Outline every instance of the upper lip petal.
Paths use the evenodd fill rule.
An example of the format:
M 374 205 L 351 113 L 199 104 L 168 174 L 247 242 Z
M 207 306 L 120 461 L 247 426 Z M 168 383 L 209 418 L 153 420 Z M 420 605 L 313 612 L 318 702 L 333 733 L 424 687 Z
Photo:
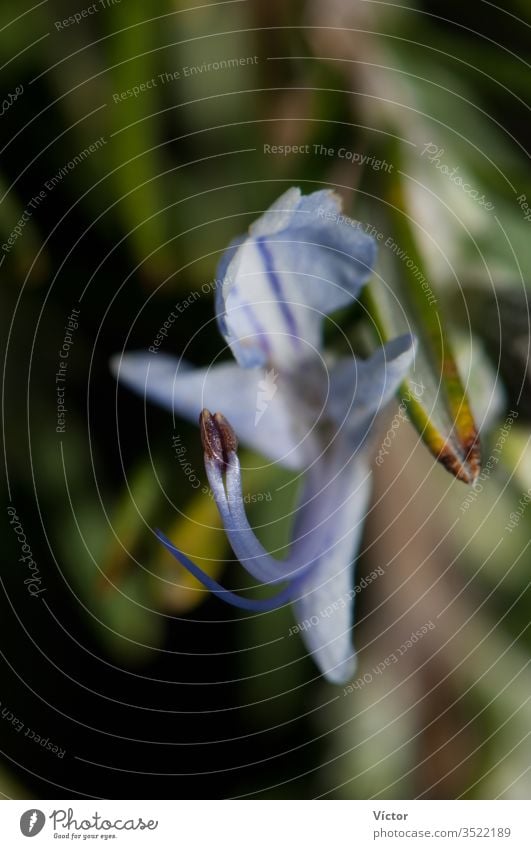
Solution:
M 371 274 L 376 254 L 376 243 L 353 221 L 339 214 L 340 201 L 332 192 L 320 191 L 301 198 L 299 191 L 294 189 L 284 195 L 250 229 L 250 234 L 230 249 L 229 255 L 222 258 L 218 271 L 219 284 L 216 303 L 220 328 L 240 365 L 246 368 L 268 364 L 286 368 L 318 354 L 321 347 L 321 331 L 323 319 L 329 313 L 353 301 Z

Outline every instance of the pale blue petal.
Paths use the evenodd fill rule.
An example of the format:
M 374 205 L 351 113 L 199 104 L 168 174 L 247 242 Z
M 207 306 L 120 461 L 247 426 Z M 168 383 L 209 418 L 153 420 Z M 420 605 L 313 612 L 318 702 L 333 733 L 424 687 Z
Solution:
M 285 192 L 254 222 L 249 226 L 249 234 L 254 237 L 268 236 L 285 228 L 289 223 L 295 210 L 299 206 L 301 199 L 301 190 L 297 187 L 292 187 Z
M 308 195 L 303 195 L 298 187 L 291 187 L 274 202 L 263 215 L 249 226 L 249 235 L 255 238 L 270 236 L 288 228 L 308 224 L 308 215 L 317 216 L 320 220 L 334 218 L 340 215 L 342 202 L 340 197 L 332 190 L 327 189 L 314 192 Z
M 264 370 L 242 370 L 236 363 L 223 363 L 207 369 L 195 369 L 182 360 L 162 353 L 133 352 L 115 356 L 111 362 L 111 367 L 118 380 L 143 397 L 160 405 L 172 412 L 197 424 L 200 412 L 205 407 L 213 412 L 221 412 L 230 421 L 242 443 L 288 468 L 297 469 L 304 466 L 307 441 L 300 443 L 297 431 L 297 419 L 291 413 L 291 393 L 280 375 L 272 387 L 274 394 L 267 402 L 263 411 L 259 410 L 262 384 L 265 374 Z M 257 413 L 261 414 L 257 423 Z
M 357 359 L 340 360 L 331 370 L 330 381 L 330 391 L 326 407 L 326 413 L 334 422 L 339 429 L 348 433 L 353 445 L 360 444 L 367 434 L 377 413 L 387 405 L 410 370 L 414 360 L 416 349 L 416 341 L 411 335 L 407 334 L 393 340 L 377 350 L 371 357 L 365 360 Z
M 316 216 L 319 221 L 335 221 L 340 216 L 346 219 L 348 217 L 342 214 L 342 200 L 340 196 L 330 189 L 316 191 L 307 195 L 300 195 L 300 199 L 289 222 L 289 227 L 305 226 L 308 222 L 308 215 Z
M 314 563 L 307 576 L 296 582 L 294 611 L 303 641 L 323 675 L 332 683 L 341 684 L 349 680 L 355 672 L 356 660 L 352 637 L 354 598 L 354 561 L 357 555 L 370 496 L 370 472 L 365 454 L 353 457 L 332 447 L 332 453 L 339 453 L 339 461 L 325 457 L 309 471 L 305 483 L 305 503 L 299 508 L 296 526 L 296 551 L 303 561 Z
M 218 325 L 221 334 L 225 339 L 228 333 L 228 329 L 225 322 L 223 292 L 223 282 L 226 276 L 228 268 L 237 250 L 245 240 L 245 236 L 240 236 L 231 241 L 228 247 L 224 252 L 218 264 L 216 275 L 216 282 L 214 299 L 215 303 L 215 308 Z
M 324 316 L 354 301 L 370 275 L 375 260 L 376 246 L 374 240 L 365 234 L 357 224 L 339 213 L 339 200 L 330 192 L 321 190 L 294 203 L 295 194 L 291 196 L 291 205 L 287 211 L 274 210 L 269 225 L 263 223 L 252 228 L 253 235 L 245 240 L 225 265 L 224 281 L 217 299 L 218 318 L 226 339 L 239 363 L 244 367 L 272 364 L 285 369 L 295 368 L 300 362 L 317 356 L 321 346 L 321 330 Z

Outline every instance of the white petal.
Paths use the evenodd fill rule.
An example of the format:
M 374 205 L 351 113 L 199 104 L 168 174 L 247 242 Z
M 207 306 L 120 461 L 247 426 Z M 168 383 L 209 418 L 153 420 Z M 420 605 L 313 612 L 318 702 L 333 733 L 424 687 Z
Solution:
M 322 219 L 326 214 L 337 217 L 341 211 L 341 198 L 332 190 L 320 190 L 304 196 L 298 187 L 291 187 L 276 200 L 249 228 L 249 235 L 255 238 L 263 236 L 270 236 L 290 226 L 302 226 L 308 223 L 308 217 L 317 211 Z
M 354 359 L 344 359 L 335 364 L 331 372 L 329 397 L 327 403 L 327 413 L 340 429 L 344 428 L 354 441 L 360 444 L 367 434 L 375 416 L 390 400 L 410 370 L 413 363 L 416 349 L 416 341 L 411 335 L 407 334 L 393 340 L 379 349 L 368 360 Z
M 296 546 L 298 554 L 304 559 L 314 557 L 316 562 L 309 574 L 297 584 L 297 599 L 294 603 L 295 619 L 301 630 L 301 636 L 318 667 L 329 681 L 339 684 L 348 681 L 354 673 L 356 666 L 355 652 L 352 644 L 354 561 L 357 555 L 370 495 L 370 471 L 365 456 L 349 457 L 347 453 L 341 452 L 342 463 L 323 461 L 309 471 L 306 491 L 307 503 L 299 509 L 296 527 Z
M 292 401 L 289 390 L 279 375 L 268 376 L 263 369 L 244 370 L 234 363 L 225 363 L 204 369 L 196 369 L 183 361 L 162 353 L 133 352 L 112 358 L 111 368 L 121 382 L 142 396 L 197 424 L 200 412 L 205 407 L 213 412 L 221 412 L 230 422 L 241 442 L 272 460 L 288 468 L 297 469 L 304 465 L 305 443 L 299 444 L 291 409 Z
M 263 215 L 250 225 L 249 230 L 250 235 L 256 238 L 269 235 L 285 228 L 291 219 L 294 211 L 300 202 L 301 192 L 299 188 L 295 187 L 291 187 L 278 198 L 263 214 Z
M 357 224 L 339 213 L 339 200 L 331 192 L 323 191 L 304 197 L 294 189 L 289 199 L 289 207 L 280 211 L 275 206 L 251 228 L 251 234 L 231 256 L 230 261 L 222 260 L 223 282 L 217 297 L 217 310 L 220 327 L 236 358 L 243 367 L 272 364 L 285 370 L 293 369 L 302 361 L 317 357 L 320 348 L 323 317 L 353 301 L 370 275 L 375 257 L 375 243 Z M 285 195 L 277 203 L 287 203 Z

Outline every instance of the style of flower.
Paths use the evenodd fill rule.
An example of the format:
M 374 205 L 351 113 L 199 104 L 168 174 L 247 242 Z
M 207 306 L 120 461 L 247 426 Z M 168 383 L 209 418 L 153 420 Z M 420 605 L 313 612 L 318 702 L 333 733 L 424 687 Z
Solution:
M 311 622 L 300 634 L 319 669 L 330 682 L 343 683 L 352 677 L 357 662 L 352 644 L 353 606 L 353 567 L 370 498 L 370 436 L 377 413 L 389 402 L 413 363 L 416 343 L 410 335 L 399 337 L 377 350 L 369 359 L 331 355 L 323 350 L 323 323 L 329 314 L 354 302 L 372 272 L 376 251 L 374 240 L 341 212 L 340 199 L 328 189 L 303 196 L 298 188 L 289 189 L 226 251 L 219 264 L 216 303 L 218 325 L 237 363 L 224 362 L 205 369 L 195 369 L 177 359 L 163 354 L 130 353 L 114 359 L 114 369 L 120 381 L 179 415 L 195 421 L 199 416 L 207 476 L 233 551 L 247 572 L 260 583 L 282 588 L 271 598 L 251 599 L 224 589 L 158 531 L 158 537 L 175 558 L 220 599 L 246 610 L 260 612 L 291 602 L 297 622 Z M 301 472 L 303 479 L 293 524 L 289 556 L 279 561 L 263 548 L 246 517 L 236 436 L 239 440 L 276 463 Z

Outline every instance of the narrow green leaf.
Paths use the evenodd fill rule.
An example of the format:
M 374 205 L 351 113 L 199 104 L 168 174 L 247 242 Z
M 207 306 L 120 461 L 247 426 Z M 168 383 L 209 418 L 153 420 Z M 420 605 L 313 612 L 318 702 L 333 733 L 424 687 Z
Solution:
M 398 170 L 391 183 L 391 189 L 387 198 L 386 228 L 392 235 L 383 243 L 391 250 L 379 253 L 389 262 L 383 274 L 372 282 L 364 294 L 365 304 L 382 343 L 407 330 L 417 336 L 419 346 L 413 374 L 401 385 L 399 394 L 413 423 L 432 454 L 457 478 L 469 484 L 475 482 L 480 470 L 479 438 L 464 385 L 461 380 L 445 327 L 445 322 L 435 290 L 423 269 L 423 262 L 418 250 L 413 229 L 414 223 L 407 211 L 401 177 Z

